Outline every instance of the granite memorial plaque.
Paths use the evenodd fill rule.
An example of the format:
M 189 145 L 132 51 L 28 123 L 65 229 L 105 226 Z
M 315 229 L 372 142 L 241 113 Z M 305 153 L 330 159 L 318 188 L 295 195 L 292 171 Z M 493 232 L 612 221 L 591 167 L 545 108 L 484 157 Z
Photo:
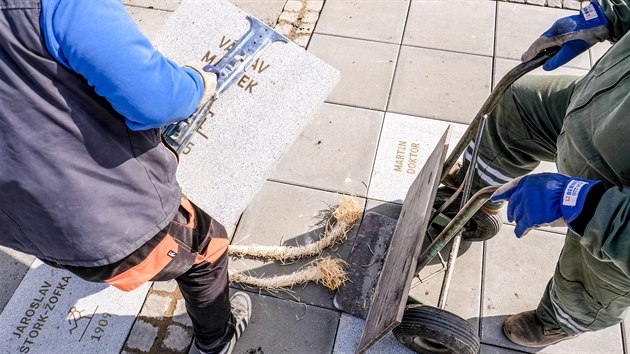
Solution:
M 340 78 L 338 71 L 293 43 L 275 42 L 269 46 L 237 82 L 217 99 L 206 119 L 182 154 L 178 171 L 178 179 L 185 193 L 192 200 L 227 227 L 233 226 L 250 201 L 273 170 L 275 164 L 301 133 L 314 113 L 332 90 Z M 172 15 L 156 37 L 155 42 L 161 52 L 181 65 L 202 61 L 214 65 L 250 28 L 244 12 L 225 0 L 207 1 L 184 1 Z
M 40 353 L 44 354 L 55 353 L 73 354 L 88 353 L 111 353 L 120 351 L 127 336 L 143 303 L 150 284 L 148 283 L 131 292 L 124 292 L 103 283 L 92 283 L 84 281 L 75 275 L 66 271 L 50 267 L 36 260 L 0 316 L 0 353 Z
M 391 113 L 386 113 L 378 148 L 368 194 L 368 198 L 391 202 L 402 203 L 409 188 L 424 165 L 443 133 L 451 126 L 450 148 L 452 149 L 457 141 L 461 138 L 467 126 L 438 120 Z

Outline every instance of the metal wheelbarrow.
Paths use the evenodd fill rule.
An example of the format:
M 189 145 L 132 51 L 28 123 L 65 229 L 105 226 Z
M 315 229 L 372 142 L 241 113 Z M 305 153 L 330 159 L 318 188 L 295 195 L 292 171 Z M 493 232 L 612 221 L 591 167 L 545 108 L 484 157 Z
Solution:
M 499 186 L 486 187 L 469 197 L 481 139 L 486 120 L 502 96 L 515 81 L 527 73 L 540 66 L 557 53 L 558 47 L 546 51 L 530 61 L 518 65 L 504 76 L 487 99 L 449 156 L 445 159 L 449 132 L 447 131 L 410 188 L 404 203 L 398 220 L 372 212 L 366 212 L 348 261 L 350 265 L 349 282 L 338 290 L 334 300 L 335 306 L 345 312 L 364 318 L 366 322 L 356 353 L 363 353 L 391 330 L 398 341 L 418 353 L 442 353 L 473 354 L 479 352 L 480 340 L 476 328 L 463 318 L 444 310 L 462 236 L 462 232 L 477 212 Z M 423 304 L 421 299 L 410 297 L 409 292 L 412 279 L 439 254 L 452 240 L 452 244 L 447 263 L 443 269 L 445 273 L 437 308 Z M 464 182 L 455 195 L 433 210 L 437 189 L 474 137 L 476 142 L 469 167 Z M 476 227 L 486 234 L 476 239 L 481 242 L 495 235 L 501 225 L 490 219 L 477 219 Z M 451 219 L 441 213 L 457 198 L 457 193 L 462 194 L 459 212 Z M 431 241 L 429 246 L 421 249 L 428 227 L 433 224 L 444 228 Z

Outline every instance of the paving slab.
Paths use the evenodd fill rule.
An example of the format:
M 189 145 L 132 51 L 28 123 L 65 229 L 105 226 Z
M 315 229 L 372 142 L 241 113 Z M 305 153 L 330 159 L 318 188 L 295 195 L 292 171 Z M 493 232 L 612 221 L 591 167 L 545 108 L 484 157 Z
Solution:
M 342 313 L 339 321 L 339 325 L 334 345 L 333 354 L 350 354 L 355 353 L 358 347 L 361 334 L 365 325 L 365 321 L 358 317 Z M 414 353 L 396 340 L 391 331 L 364 353 L 369 354 L 386 354 L 384 353 L 410 354 Z
M 386 113 L 371 180 L 368 195 L 369 199 L 376 199 L 389 202 L 402 203 L 411 184 L 423 166 L 426 160 L 447 128 L 449 123 L 442 121 L 392 113 Z M 453 124 L 453 132 L 449 149 L 460 138 L 466 127 L 460 124 Z
M 2 353 L 18 352 L 39 353 L 111 353 L 120 351 L 142 305 L 150 282 L 131 292 L 124 292 L 102 283 L 89 283 L 66 271 L 50 267 L 37 260 L 32 264 L 31 268 L 0 315 L 0 333 L 4 334 L 0 342 L 4 344 L 0 349 Z
M 269 46 L 259 59 L 241 78 L 237 85 L 224 92 L 214 104 L 206 119 L 182 154 L 178 168 L 178 180 L 185 193 L 201 207 L 227 227 L 234 225 L 249 202 L 265 180 L 271 173 L 276 163 L 297 138 L 339 79 L 339 73 L 326 63 L 294 44 L 277 42 Z M 161 52 L 181 65 L 201 61 L 216 64 L 225 53 L 250 27 L 244 13 L 227 1 L 218 0 L 210 2 L 183 1 L 158 34 L 155 41 Z
M 3 269 L 0 273 L 0 284 L 3 284 L 0 288 L 0 312 L 2 312 L 9 300 L 30 268 L 31 265 L 35 259 L 34 257 L 6 247 L 0 246 L 0 269 Z
M 327 220 L 329 208 L 338 204 L 341 196 L 338 194 L 273 182 L 267 182 L 244 213 L 232 242 L 237 245 L 304 245 L 319 240 Z M 300 269 L 318 258 L 314 257 L 283 265 L 279 263 L 245 258 L 231 258 L 229 268 L 259 277 L 266 277 L 282 274 L 289 274 Z M 299 301 L 308 304 L 334 309 L 333 302 L 334 293 L 319 284 L 296 285 L 290 292 L 285 291 L 275 292 L 270 294 L 280 298 Z M 323 252 L 322 256 L 330 255 L 336 257 L 346 258 L 350 251 L 358 227 L 356 226 L 347 233 L 347 240 L 340 244 L 335 245 Z M 355 198 L 361 206 L 366 202 L 360 198 Z
M 401 40 L 409 6 L 410 0 L 389 0 L 385 1 L 361 0 L 327 0 L 316 28 L 314 32 L 319 33 L 399 44 Z
M 172 12 L 168 11 L 131 6 L 126 6 L 127 11 L 136 23 L 143 34 L 150 40 L 152 40 L 165 23 Z
M 229 1 L 240 8 L 244 11 L 251 14 L 272 27 L 276 25 L 278 18 L 288 0 L 267 0 L 263 1 L 257 0 L 231 0 Z
M 327 354 L 332 352 L 340 314 L 338 312 L 293 301 L 283 300 L 249 291 L 252 302 L 252 314 L 249 325 L 244 333 L 235 346 L 234 353 L 262 354 L 267 353 L 300 353 Z
M 492 63 L 492 59 L 488 57 L 412 47 L 402 46 L 398 65 L 392 89 L 388 111 L 393 112 L 464 123 L 469 123 L 474 117 L 490 93 Z
M 543 349 L 522 347 L 512 343 L 502 333 L 502 323 L 508 315 L 536 308 L 547 284 L 553 274 L 565 238 L 557 234 L 535 230 L 519 240 L 513 235 L 513 227 L 505 224 L 500 233 L 486 243 L 487 248 L 485 262 L 486 266 L 483 283 L 482 328 L 481 338 L 483 343 L 529 352 L 554 353 L 592 353 L 597 352 L 622 353 L 623 349 L 620 326 L 615 326 L 602 331 L 586 333 L 578 337 Z
M 498 2 L 496 40 L 496 57 L 520 60 L 521 56 L 538 37 L 550 27 L 556 20 L 560 18 L 577 14 L 577 11 L 571 10 L 531 6 L 520 4 L 502 2 Z M 585 69 L 590 68 L 590 59 L 587 51 L 565 65 L 567 66 Z
M 467 320 L 475 329 L 479 328 L 481 293 L 483 246 L 482 242 L 473 243 L 462 241 L 459 250 L 459 254 L 455 266 L 455 270 L 450 285 L 445 309 Z M 422 300 L 422 303 L 437 307 L 446 267 L 436 258 L 415 277 L 410 290 L 410 295 Z M 444 261 L 447 262 L 451 246 L 450 242 L 441 252 Z M 427 279 L 431 274 L 437 274 Z
M 360 196 L 366 196 L 380 132 L 384 116 L 383 112 L 331 104 L 324 104 L 277 166 L 270 179 L 314 188 Z
M 328 102 L 379 110 L 385 110 L 389 94 L 398 53 L 398 45 L 331 36 L 322 34 L 314 34 L 308 48 L 310 52 L 327 62 L 341 72 L 341 81 L 327 99 Z
M 494 1 L 468 1 L 417 0 L 412 2 L 402 44 L 414 46 L 490 56 L 493 54 L 496 5 Z

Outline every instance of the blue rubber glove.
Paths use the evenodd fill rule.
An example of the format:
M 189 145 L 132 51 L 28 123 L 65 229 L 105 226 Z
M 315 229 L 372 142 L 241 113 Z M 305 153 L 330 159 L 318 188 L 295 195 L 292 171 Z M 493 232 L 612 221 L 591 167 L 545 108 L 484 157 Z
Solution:
M 524 176 L 504 185 L 498 189 L 492 197 L 491 201 L 509 200 L 507 215 L 510 222 L 516 221 L 515 235 L 519 238 L 526 234 L 533 228 L 546 225 L 555 226 L 562 226 L 569 224 L 577 218 L 584 208 L 587 194 L 593 187 L 602 182 L 577 178 L 554 173 L 544 173 Z
M 607 26 L 608 22 L 603 11 L 596 0 L 592 0 L 589 5 L 583 8 L 578 15 L 571 16 L 559 19 L 530 46 L 528 50 L 523 54 L 521 59 L 523 62 L 531 60 L 544 50 L 553 47 L 561 47 L 560 51 L 545 63 L 543 67 L 544 71 L 551 71 L 565 64 L 597 43 L 609 39 L 610 34 Z

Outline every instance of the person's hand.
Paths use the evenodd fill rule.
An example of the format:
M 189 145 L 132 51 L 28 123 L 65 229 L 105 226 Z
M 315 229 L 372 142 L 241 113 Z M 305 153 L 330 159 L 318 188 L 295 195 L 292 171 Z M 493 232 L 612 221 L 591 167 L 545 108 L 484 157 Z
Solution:
M 200 62 L 186 65 L 185 66 L 193 69 L 199 73 L 203 80 L 204 84 L 204 92 L 200 101 L 197 108 L 200 108 L 214 96 L 216 92 L 218 70 L 213 66 L 204 62 Z
M 608 22 L 603 11 L 596 0 L 592 0 L 589 5 L 583 8 L 578 15 L 571 16 L 559 19 L 553 24 L 551 28 L 542 34 L 529 48 L 522 56 L 521 60 L 524 62 L 531 60 L 544 50 L 553 47 L 561 47 L 560 51 L 545 63 L 543 67 L 544 71 L 551 71 L 565 64 L 595 44 L 603 41 L 609 38 L 610 34 L 607 26 Z
M 592 187 L 602 182 L 600 181 L 587 180 L 554 173 L 544 173 L 525 176 L 514 180 L 499 188 L 492 197 L 492 201 L 509 200 L 507 215 L 510 222 L 516 221 L 515 235 L 520 238 L 534 228 L 542 225 L 561 226 L 570 223 L 578 217 L 584 208 L 587 194 Z

